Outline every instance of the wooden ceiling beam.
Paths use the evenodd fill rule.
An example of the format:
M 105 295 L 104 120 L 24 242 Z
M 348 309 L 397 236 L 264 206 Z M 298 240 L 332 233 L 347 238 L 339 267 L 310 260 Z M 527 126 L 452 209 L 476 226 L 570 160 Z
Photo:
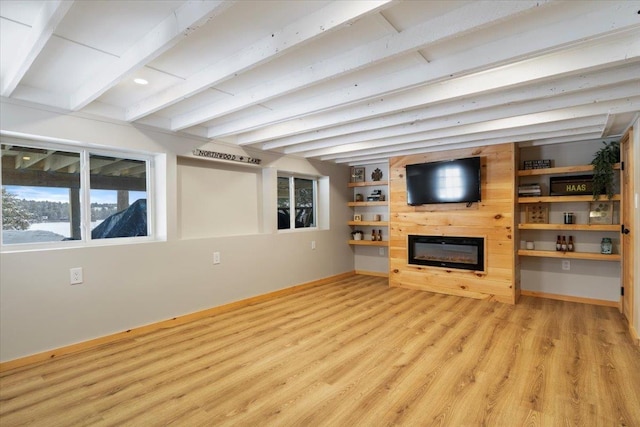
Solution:
M 593 128 L 602 129 L 606 120 L 606 114 L 603 115 L 573 119 L 559 120 L 552 123 L 522 124 L 514 122 L 512 126 L 488 126 L 484 131 L 481 126 L 470 129 L 463 133 L 455 134 L 438 131 L 429 133 L 422 138 L 407 138 L 403 140 L 399 138 L 393 140 L 391 144 L 385 144 L 381 141 L 373 141 L 368 144 L 362 144 L 358 147 L 353 147 L 348 151 L 332 153 L 321 156 L 320 160 L 334 160 L 340 158 L 350 157 L 364 152 L 376 154 L 437 145 L 457 144 L 463 142 L 469 142 L 492 138 L 502 138 L 502 142 L 509 142 L 514 136 L 559 131 L 582 128 Z
M 543 112 L 524 116 L 488 121 L 446 129 L 442 129 L 360 143 L 349 144 L 306 153 L 304 157 L 318 157 L 322 160 L 333 160 L 340 157 L 347 157 L 358 151 L 366 150 L 371 151 L 381 147 L 387 150 L 395 150 L 397 145 L 407 147 L 417 144 L 426 144 L 434 140 L 437 144 L 449 142 L 458 143 L 460 138 L 464 140 L 471 140 L 489 132 L 495 135 L 509 135 L 509 129 L 524 129 L 531 132 L 552 131 L 559 129 L 590 126 L 600 126 L 601 134 L 604 130 L 608 116 L 612 113 L 617 114 L 633 112 L 640 110 L 640 95 L 624 99 L 602 103 L 605 110 L 598 108 L 598 104 L 587 104 L 555 111 Z
M 465 124 L 480 120 L 490 120 L 511 115 L 519 115 L 583 104 L 590 101 L 594 102 L 617 99 L 621 91 L 631 89 L 631 94 L 640 89 L 635 76 L 640 75 L 640 62 L 613 69 L 599 70 L 585 74 L 564 76 L 543 82 L 538 80 L 526 85 L 504 90 L 497 94 L 493 92 L 474 96 L 468 100 L 455 100 L 370 119 L 361 120 L 350 123 L 276 139 L 262 144 L 262 148 L 269 150 L 356 134 L 371 139 L 388 136 L 388 132 L 401 132 L 405 129 L 420 127 L 424 123 L 440 123 L 445 126 L 453 121 Z
M 80 173 L 49 172 L 45 171 L 29 169 L 12 170 L 3 170 L 3 185 L 10 185 L 61 188 L 80 188 Z M 117 176 L 91 175 L 91 189 L 115 190 L 146 191 L 146 179 L 142 178 Z
M 558 51 L 526 61 L 516 63 L 489 71 L 469 75 L 413 89 L 401 94 L 393 95 L 367 103 L 351 106 L 347 112 L 340 110 L 318 114 L 317 121 L 321 121 L 330 116 L 333 124 L 354 122 L 358 120 L 424 107 L 438 108 L 436 104 L 450 101 L 468 99 L 472 96 L 494 92 L 501 96 L 499 91 L 537 82 L 544 82 L 557 76 L 578 75 L 609 67 L 616 67 L 640 62 L 640 31 L 635 30 L 606 39 L 595 45 L 580 45 L 565 51 Z M 322 98 L 333 99 L 340 94 L 327 93 Z M 325 120 L 324 125 L 330 127 L 329 120 Z M 626 80 L 635 76 L 631 74 Z M 315 119 L 309 118 L 305 123 Z
M 100 169 L 100 174 L 103 175 L 134 176 L 141 172 L 143 173 L 146 172 L 146 163 L 143 161 L 135 161 L 123 159 L 116 159 L 110 164 L 105 166 Z
M 634 101 L 633 97 L 640 97 L 640 84 L 636 81 L 614 87 L 606 87 L 595 90 L 570 94 L 515 104 L 507 104 L 493 108 L 450 116 L 441 116 L 435 119 L 381 129 L 369 132 L 363 132 L 290 146 L 284 149 L 285 154 L 320 152 L 324 149 L 334 147 L 345 147 L 357 143 L 416 134 L 437 130 L 448 130 L 452 132 L 459 132 L 466 126 L 479 125 L 483 123 L 506 123 L 515 119 L 523 120 L 525 118 L 533 123 L 561 117 L 583 117 L 601 114 L 607 114 L 612 108 L 630 106 L 637 107 L 638 103 Z
M 3 61 L 8 61 L 12 64 L 7 71 L 3 80 L 0 92 L 2 96 L 9 97 L 14 91 L 44 47 L 49 40 L 56 28 L 73 5 L 73 0 L 53 0 L 41 2 L 41 9 L 27 37 L 23 42 L 17 58 L 3 58 Z
M 515 143 L 536 140 L 541 140 L 559 138 L 566 138 L 565 142 L 584 140 L 588 140 L 596 138 L 601 134 L 601 128 L 599 126 L 555 131 L 551 132 L 528 133 L 513 135 L 508 138 L 500 137 L 493 138 L 489 137 L 472 141 L 458 143 L 425 145 L 417 148 L 412 148 L 400 149 L 383 153 L 367 153 L 336 159 L 334 163 L 345 164 L 360 165 L 366 163 L 375 163 L 386 162 L 391 157 L 426 153 L 431 152 L 450 150 L 463 148 L 478 147 L 509 142 Z
M 41 161 L 46 159 L 52 155 L 55 152 L 51 150 L 43 153 L 29 152 L 19 152 L 16 159 L 15 169 L 24 168 L 29 168 L 34 165 Z
M 534 30 L 515 32 L 507 37 L 453 54 L 427 64 L 372 79 L 349 89 L 339 88 L 332 92 L 325 92 L 312 99 L 307 100 L 304 105 L 293 105 L 289 108 L 254 115 L 249 118 L 234 120 L 209 127 L 207 134 L 209 138 L 218 138 L 238 134 L 237 141 L 240 145 L 252 144 L 328 127 L 341 123 L 380 116 L 424 105 L 425 98 L 421 96 L 419 85 L 431 84 L 448 79 L 452 76 L 462 76 L 515 62 L 534 58 L 546 52 L 554 52 L 580 46 L 587 47 L 588 43 L 627 32 L 630 39 L 638 39 L 637 13 L 632 2 L 617 5 L 626 11 L 620 16 L 609 16 L 600 9 L 552 24 L 544 23 Z M 408 89 L 415 93 L 417 100 L 406 99 L 407 105 L 389 104 L 388 100 L 395 98 L 390 94 Z M 348 118 L 338 109 L 364 100 L 370 100 L 358 110 L 350 109 Z M 337 110 L 334 115 L 331 110 Z
M 170 49 L 192 33 L 231 6 L 233 2 L 222 0 L 197 1 L 186 2 L 135 43 L 119 58 L 83 85 L 70 96 L 70 105 L 72 110 L 76 111 L 86 106 L 129 75 Z
M 67 155 L 54 155 L 56 156 L 51 156 L 46 159 L 43 171 L 59 171 L 72 165 L 77 164 L 79 167 L 80 160 L 79 156 Z M 78 168 L 74 168 L 75 172 Z
M 191 76 L 183 83 L 174 86 L 137 104 L 126 109 L 126 117 L 127 121 L 134 121 L 174 104 L 186 98 L 276 58 L 291 50 L 342 26 L 347 25 L 353 21 L 369 13 L 373 13 L 390 4 L 390 0 L 380 0 L 374 1 L 369 0 L 354 2 L 333 2 L 318 11 L 303 18 L 243 49 L 232 56 L 216 63 Z
M 312 65 L 272 82 L 255 86 L 244 92 L 235 94 L 232 98 L 199 108 L 194 111 L 175 117 L 172 121 L 172 130 L 180 130 L 265 102 L 269 100 L 346 74 L 396 57 L 414 52 L 431 44 L 488 26 L 508 17 L 512 17 L 534 8 L 541 7 L 541 2 L 529 1 L 522 1 L 497 4 L 488 2 L 477 1 L 398 33 L 394 32 L 363 46 L 358 47 L 337 56 Z M 345 3 L 336 2 L 340 5 Z

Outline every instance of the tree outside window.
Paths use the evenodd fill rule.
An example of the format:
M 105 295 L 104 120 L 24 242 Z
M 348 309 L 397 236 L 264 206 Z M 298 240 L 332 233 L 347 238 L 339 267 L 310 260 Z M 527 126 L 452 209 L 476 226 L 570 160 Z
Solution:
M 118 154 L 93 153 L 86 150 L 35 141 L 33 146 L 1 143 L 0 148 L 2 167 L 2 245 L 61 242 L 61 246 L 70 241 L 88 241 L 97 239 L 146 236 L 150 234 L 147 207 L 148 169 L 151 161 L 150 157 L 134 158 Z

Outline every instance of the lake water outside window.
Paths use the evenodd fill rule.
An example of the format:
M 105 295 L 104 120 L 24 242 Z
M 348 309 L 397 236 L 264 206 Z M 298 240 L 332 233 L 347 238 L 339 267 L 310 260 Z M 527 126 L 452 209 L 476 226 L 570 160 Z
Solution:
M 2 245 L 9 245 L 59 242 L 62 246 L 71 241 L 124 237 L 149 236 L 150 223 L 147 211 L 148 168 L 150 160 L 130 159 L 126 157 L 93 154 L 81 149 L 76 152 L 72 150 L 61 150 L 54 147 L 31 147 L 2 143 L 1 147 L 2 165 Z M 83 182 L 88 182 L 88 188 L 83 192 Z
M 72 218 L 72 204 L 77 204 L 79 209 L 80 173 L 80 153 L 1 144 L 2 160 L 2 244 L 12 244 L 66 241 L 80 238 L 80 229 L 75 234 L 71 224 L 80 225 L 80 218 Z

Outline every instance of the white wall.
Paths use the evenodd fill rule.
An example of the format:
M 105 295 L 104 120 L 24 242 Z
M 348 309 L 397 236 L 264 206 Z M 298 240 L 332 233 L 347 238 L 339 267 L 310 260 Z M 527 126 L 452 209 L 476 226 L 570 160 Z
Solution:
M 345 222 L 351 213 L 346 203 L 350 196 L 345 184 L 349 174 L 348 167 L 265 153 L 249 153 L 263 159 L 263 167 L 327 177 L 330 188 L 329 212 L 330 222 L 327 229 L 256 233 L 255 223 L 238 235 L 222 236 L 219 226 L 208 227 L 205 218 L 196 218 L 192 204 L 187 211 L 206 230 L 199 236 L 186 217 L 179 221 L 180 199 L 191 204 L 197 193 L 208 201 L 202 206 L 208 213 L 216 213 L 214 199 L 221 194 L 216 181 L 203 186 L 194 180 L 200 177 L 214 181 L 238 178 L 238 167 L 196 168 L 195 163 L 181 160 L 182 180 L 178 180 L 179 170 L 177 156 L 187 156 L 196 147 L 224 152 L 241 152 L 240 148 L 204 142 L 200 140 L 85 116 L 60 114 L 2 99 L 0 127 L 4 132 L 15 132 L 103 146 L 163 153 L 157 166 L 167 188 L 156 195 L 158 203 L 166 212 L 166 241 L 125 245 L 23 252 L 3 252 L 0 256 L 0 360 L 5 361 L 64 346 L 276 290 L 354 270 L 354 258 L 345 238 L 349 229 Z M 69 286 L 69 269 L 73 267 L 84 267 L 84 285 Z M 258 184 L 259 180 L 252 171 L 241 187 L 248 188 Z M 213 251 L 221 252 L 221 265 L 212 265 Z M 316 241 L 316 250 L 311 250 L 311 240 Z M 235 220 L 233 235 L 240 228 Z
M 179 234 L 181 238 L 196 238 L 252 234 L 260 233 L 262 196 L 261 170 L 255 167 L 230 165 L 204 160 L 189 159 L 180 157 L 178 161 L 177 179 L 178 183 L 178 214 Z

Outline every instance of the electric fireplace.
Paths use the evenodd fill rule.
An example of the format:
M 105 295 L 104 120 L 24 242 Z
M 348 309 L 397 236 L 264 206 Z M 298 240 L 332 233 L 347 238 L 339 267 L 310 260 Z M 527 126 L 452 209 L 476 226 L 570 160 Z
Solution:
M 471 237 L 437 236 L 408 235 L 408 264 L 442 267 L 456 269 L 479 271 L 484 271 L 484 238 Z

